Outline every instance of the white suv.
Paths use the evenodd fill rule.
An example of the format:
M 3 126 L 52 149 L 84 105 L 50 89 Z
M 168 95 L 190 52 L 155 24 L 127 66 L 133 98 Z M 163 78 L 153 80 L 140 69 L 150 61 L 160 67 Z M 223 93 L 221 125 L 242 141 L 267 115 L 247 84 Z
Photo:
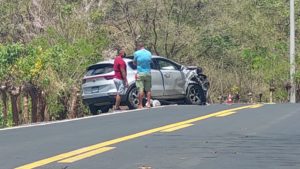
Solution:
M 202 69 L 198 67 L 192 66 L 187 67 L 179 64 L 166 58 L 158 56 L 152 56 L 151 72 L 152 78 L 152 98 L 162 101 L 182 101 L 188 104 L 204 105 L 206 102 L 206 97 L 209 84 L 207 77 L 202 73 Z M 106 61 L 103 61 L 88 67 L 85 75 L 82 81 L 82 97 L 84 104 L 88 105 L 92 114 L 98 114 L 99 109 L 103 113 L 108 111 L 114 105 L 116 92 L 116 88 L 113 80 L 114 76 L 113 64 L 115 60 L 110 60 Z M 127 66 L 127 77 L 129 85 L 125 92 L 125 94 L 122 98 L 121 105 L 126 105 L 131 109 L 137 108 L 138 104 L 137 90 L 135 84 L 136 67 L 133 63 L 132 57 L 124 58 L 124 60 Z

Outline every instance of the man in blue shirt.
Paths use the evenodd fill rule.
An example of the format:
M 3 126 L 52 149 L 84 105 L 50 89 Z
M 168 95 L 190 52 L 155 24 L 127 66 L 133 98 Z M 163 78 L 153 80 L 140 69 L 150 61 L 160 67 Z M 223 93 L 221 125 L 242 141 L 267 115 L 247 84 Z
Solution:
M 152 55 L 151 52 L 150 52 L 144 48 L 144 44 L 142 42 L 138 42 L 136 48 L 137 46 L 137 50 L 134 54 L 134 62 L 137 66 L 136 85 L 138 89 L 139 93 L 139 104 L 138 108 L 140 109 L 143 108 L 142 101 L 142 100 L 144 96 L 144 91 L 146 91 L 147 95 L 147 103 L 146 105 L 149 109 L 150 107 L 151 93 L 151 67 L 150 65 L 152 61 L 151 59 Z

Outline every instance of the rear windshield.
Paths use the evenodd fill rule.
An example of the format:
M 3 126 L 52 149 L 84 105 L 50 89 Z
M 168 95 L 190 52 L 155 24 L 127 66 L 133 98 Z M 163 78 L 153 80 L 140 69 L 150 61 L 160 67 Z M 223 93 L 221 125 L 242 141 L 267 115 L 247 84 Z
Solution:
M 91 66 L 87 69 L 86 76 L 91 76 L 103 74 L 106 74 L 114 71 L 113 66 L 113 64 L 98 64 L 100 65 L 95 65 Z

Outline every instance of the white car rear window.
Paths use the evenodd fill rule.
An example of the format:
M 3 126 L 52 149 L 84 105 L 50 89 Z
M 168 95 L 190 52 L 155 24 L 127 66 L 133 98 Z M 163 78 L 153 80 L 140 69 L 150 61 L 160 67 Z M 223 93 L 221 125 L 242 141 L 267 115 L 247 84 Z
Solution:
M 94 65 L 89 67 L 86 73 L 86 76 L 91 76 L 103 74 L 106 74 L 114 71 L 113 68 L 113 64 L 97 64 L 99 65 Z

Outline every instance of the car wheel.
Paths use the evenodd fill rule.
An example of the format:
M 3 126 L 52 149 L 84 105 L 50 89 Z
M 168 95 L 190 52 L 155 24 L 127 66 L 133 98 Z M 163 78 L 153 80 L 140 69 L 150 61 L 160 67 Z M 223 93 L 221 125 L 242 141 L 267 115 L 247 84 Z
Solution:
M 109 111 L 110 107 L 109 105 L 99 106 L 89 105 L 89 108 L 92 115 L 98 115 L 100 113 L 99 111 L 100 109 L 101 113 L 107 113 Z
M 127 99 L 127 103 L 126 103 L 129 109 L 134 109 L 138 108 L 139 103 L 138 96 L 138 92 L 136 87 L 134 87 L 136 86 L 132 87 L 128 93 Z
M 109 105 L 104 105 L 106 106 L 100 106 L 99 109 L 100 109 L 102 113 L 107 113 L 109 111 L 110 107 Z
M 92 115 L 96 115 L 100 113 L 99 112 L 100 108 L 98 106 L 90 105 L 89 106 L 90 112 Z
M 204 92 L 201 87 L 202 86 L 196 85 L 190 85 L 187 90 L 186 101 L 187 104 L 198 105 L 202 105 L 206 103 L 206 100 Z

